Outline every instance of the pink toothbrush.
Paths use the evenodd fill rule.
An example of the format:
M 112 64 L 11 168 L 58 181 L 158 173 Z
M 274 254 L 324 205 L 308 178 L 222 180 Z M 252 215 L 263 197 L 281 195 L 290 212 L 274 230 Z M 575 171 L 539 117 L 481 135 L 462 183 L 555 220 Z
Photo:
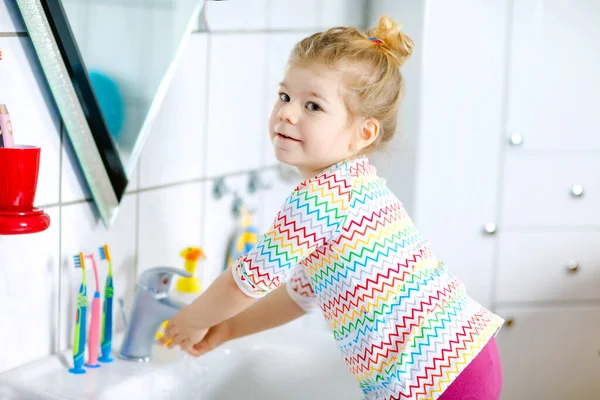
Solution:
M 95 259 L 93 254 L 84 256 L 91 259 L 95 278 L 95 291 L 92 303 L 92 308 L 89 339 L 88 348 L 88 363 L 84 365 L 89 368 L 99 368 L 98 360 L 100 328 L 100 293 L 98 272 Z

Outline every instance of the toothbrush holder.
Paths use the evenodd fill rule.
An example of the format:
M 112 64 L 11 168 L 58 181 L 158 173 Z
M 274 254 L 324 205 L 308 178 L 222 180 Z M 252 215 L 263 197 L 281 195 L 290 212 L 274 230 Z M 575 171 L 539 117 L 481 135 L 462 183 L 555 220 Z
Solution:
M 40 232 L 46 230 L 50 225 L 50 217 L 41 210 L 33 206 L 37 187 L 41 151 L 39 147 L 16 144 L 14 148 L 0 148 L 0 234 L 20 234 Z

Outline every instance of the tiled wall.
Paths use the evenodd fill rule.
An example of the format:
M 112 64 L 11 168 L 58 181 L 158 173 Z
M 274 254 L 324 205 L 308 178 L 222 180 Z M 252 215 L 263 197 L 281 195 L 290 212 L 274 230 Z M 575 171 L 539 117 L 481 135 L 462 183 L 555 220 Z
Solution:
M 18 142 L 39 145 L 43 148 L 36 204 L 44 208 L 53 220 L 48 231 L 34 235 L 0 237 L 0 373 L 70 346 L 75 298 L 80 274 L 72 268 L 72 254 L 81 251 L 92 252 L 99 244 L 109 243 L 114 257 L 116 294 L 130 304 L 137 274 L 143 269 L 162 264 L 182 266 L 178 251 L 185 246 L 200 245 L 209 255 L 200 272 L 205 285 L 211 282 L 222 268 L 227 237 L 236 225 L 231 212 L 231 196 L 217 201 L 212 195 L 214 178 L 227 174 L 227 182 L 246 192 L 248 170 L 257 169 L 266 181 L 272 182 L 272 189 L 245 198 L 257 210 L 258 226 L 264 229 L 285 197 L 296 183 L 279 179 L 266 133 L 266 122 L 270 104 L 276 96 L 276 85 L 291 46 L 302 37 L 325 27 L 342 24 L 362 25 L 363 0 L 237 0 L 209 3 L 206 17 L 212 33 L 194 33 L 180 64 L 113 227 L 105 229 L 98 217 L 61 124 L 60 118 L 13 0 L 0 0 L 0 101 L 8 104 Z M 93 288 L 94 280 L 88 279 L 89 288 Z

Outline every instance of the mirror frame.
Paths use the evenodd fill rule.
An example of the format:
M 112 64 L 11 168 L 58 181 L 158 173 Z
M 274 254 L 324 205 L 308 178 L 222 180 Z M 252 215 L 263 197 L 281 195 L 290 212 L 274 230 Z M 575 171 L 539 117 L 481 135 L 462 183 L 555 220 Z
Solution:
M 193 22 L 197 20 L 205 1 L 199 0 L 177 49 L 174 58 L 158 88 L 139 133 L 126 169 L 122 161 L 116 144 L 110 133 L 95 94 L 80 51 L 61 1 L 57 0 L 16 0 L 20 11 L 66 130 L 101 218 L 107 228 L 111 226 L 115 218 L 129 181 L 129 175 L 135 168 L 148 133 L 163 100 L 173 76 L 175 67 L 186 41 L 190 36 Z

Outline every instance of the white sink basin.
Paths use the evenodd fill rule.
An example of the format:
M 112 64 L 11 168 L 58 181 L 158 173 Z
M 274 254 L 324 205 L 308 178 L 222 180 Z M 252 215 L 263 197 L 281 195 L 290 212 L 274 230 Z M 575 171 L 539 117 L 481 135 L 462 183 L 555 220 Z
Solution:
M 330 333 L 325 331 L 309 330 L 291 324 L 286 326 L 230 342 L 203 357 L 197 359 L 183 355 L 180 351 L 155 346 L 152 361 L 146 365 L 118 359 L 97 369 L 87 369 L 86 375 L 73 375 L 67 372 L 65 354 L 55 355 L 0 375 L 0 400 L 55 399 L 98 400 L 142 399 L 263 400 L 330 400 L 335 399 L 358 400 L 363 397 L 360 389 L 347 369 Z

